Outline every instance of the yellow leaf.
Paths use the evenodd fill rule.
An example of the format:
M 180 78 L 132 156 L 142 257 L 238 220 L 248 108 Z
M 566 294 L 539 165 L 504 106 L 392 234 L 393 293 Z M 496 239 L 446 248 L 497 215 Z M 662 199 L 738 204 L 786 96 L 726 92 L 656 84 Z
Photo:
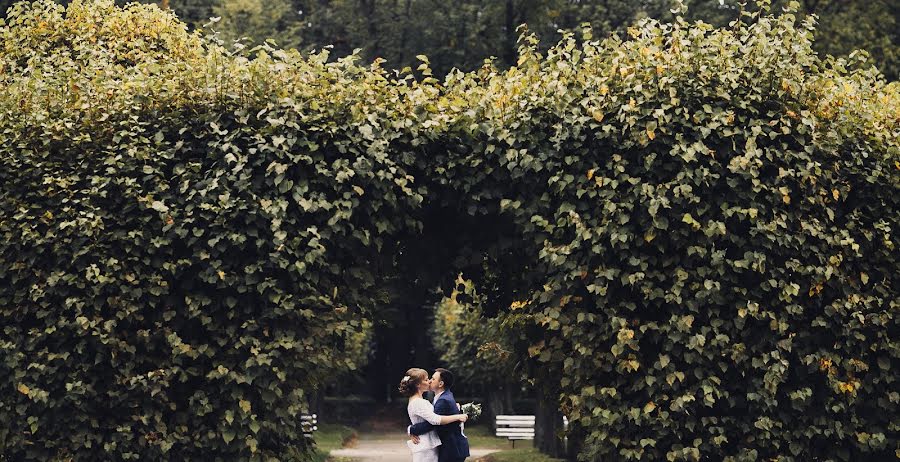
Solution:
M 515 310 L 520 309 L 526 306 L 528 302 L 526 301 L 513 301 L 510 306 L 510 310 Z
M 240 400 L 239 405 L 242 410 L 246 413 L 249 413 L 251 410 L 251 404 L 249 401 L 245 400 Z
M 818 294 L 822 291 L 823 287 L 822 282 L 818 283 L 814 286 L 810 288 L 809 292 L 809 296 L 813 296 Z
M 863 284 L 867 284 L 869 280 L 869 277 L 867 273 L 863 272 L 861 274 L 861 279 L 863 283 Z
M 701 225 L 701 224 L 695 220 L 690 213 L 686 213 L 683 215 L 682 222 L 683 222 L 687 224 L 690 224 L 694 230 L 696 230 L 700 229 Z
M 361 196 L 364 194 L 364 189 L 356 185 L 354 185 L 353 188 L 356 193 Z
M 644 406 L 643 412 L 648 414 L 653 411 L 656 407 L 655 403 L 651 401 Z
M 782 195 L 783 202 L 786 204 L 790 204 L 791 200 L 790 195 L 789 196 L 790 190 L 786 187 L 781 187 L 780 186 L 779 191 Z
M 840 195 L 839 190 L 835 189 L 833 189 L 832 192 L 832 194 L 835 200 L 838 200 Z
M 652 242 L 655 238 L 656 236 L 654 230 L 650 229 L 645 233 L 644 238 L 647 243 Z
M 18 391 L 23 394 L 27 396 L 30 394 L 30 388 L 24 384 L 19 384 L 17 388 Z
M 655 131 L 651 129 L 647 129 L 647 135 L 650 140 L 654 140 L 655 138 Z
M 633 359 L 629 359 L 631 360 L 624 361 L 623 364 L 623 369 L 627 370 L 628 371 L 635 371 L 639 370 L 640 366 L 639 362 Z
M 601 85 L 601 88 L 600 86 L 599 91 L 600 95 L 605 95 L 608 93 L 609 89 L 607 85 Z M 900 164 L 898 164 L 898 168 L 900 168 Z
M 220 278 L 220 279 L 224 280 L 225 276 L 225 275 L 224 271 L 220 270 L 217 271 L 218 275 Z
M 661 65 L 657 65 L 656 68 L 656 72 L 659 76 L 660 75 L 664 72 L 664 67 Z
M 600 121 L 601 123 L 604 118 L 604 114 L 599 110 L 595 110 L 591 113 L 595 121 L 599 123 Z
M 589 169 L 587 173 L 587 179 L 592 179 L 595 171 L 595 169 Z

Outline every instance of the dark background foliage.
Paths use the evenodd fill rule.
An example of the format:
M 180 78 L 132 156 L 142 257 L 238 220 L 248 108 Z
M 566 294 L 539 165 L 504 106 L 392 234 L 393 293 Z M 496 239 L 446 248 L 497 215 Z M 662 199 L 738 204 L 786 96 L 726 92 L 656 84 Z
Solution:
M 598 38 L 623 31 L 637 20 L 647 17 L 671 21 L 674 2 L 670 0 L 608 1 L 584 0 L 469 0 L 455 1 L 413 0 L 203 0 L 140 0 L 169 6 L 184 22 L 196 27 L 206 24 L 211 17 L 221 17 L 221 22 L 213 26 L 229 39 L 248 37 L 257 44 L 272 38 L 280 45 L 312 50 L 332 46 L 337 56 L 344 56 L 359 48 L 365 61 L 383 57 L 390 68 L 417 67 L 416 55 L 429 55 L 433 71 L 441 77 L 454 67 L 467 71 L 477 69 L 487 57 L 497 57 L 497 66 L 508 67 L 516 63 L 517 26 L 524 24 L 541 39 L 543 48 L 547 48 L 559 41 L 559 30 L 578 30 L 584 22 L 590 24 Z M 889 79 L 896 80 L 900 67 L 900 5 L 892 0 L 855 1 L 831 0 L 802 0 L 797 2 L 800 15 L 817 15 L 819 20 L 814 47 L 820 53 L 845 56 L 858 49 L 867 50 L 873 62 Z M 735 0 L 695 0 L 689 2 L 688 18 L 724 27 L 741 13 L 741 2 Z M 790 0 L 772 0 L 771 11 L 779 13 L 790 4 Z M 0 18 L 6 10 L 16 0 L 0 0 Z M 751 4 L 743 7 L 752 10 L 758 7 Z

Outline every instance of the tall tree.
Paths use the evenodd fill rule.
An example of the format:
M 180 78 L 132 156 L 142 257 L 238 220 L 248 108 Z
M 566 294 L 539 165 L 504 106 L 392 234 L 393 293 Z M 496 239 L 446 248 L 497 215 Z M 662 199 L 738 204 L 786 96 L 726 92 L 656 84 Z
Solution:
M 222 20 L 212 28 L 221 33 L 224 39 L 234 40 L 249 39 L 252 44 L 259 44 L 271 39 L 278 46 L 284 48 L 294 48 L 298 46 L 300 41 L 300 36 L 295 32 L 298 16 L 289 0 L 220 0 L 219 4 L 214 8 L 214 13 Z

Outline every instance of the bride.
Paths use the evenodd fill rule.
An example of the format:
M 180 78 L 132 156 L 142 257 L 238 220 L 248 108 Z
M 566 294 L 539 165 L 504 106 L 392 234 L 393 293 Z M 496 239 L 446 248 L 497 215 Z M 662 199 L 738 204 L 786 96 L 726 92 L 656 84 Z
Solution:
M 400 393 L 409 398 L 407 410 L 411 423 L 415 424 L 426 421 L 433 425 L 444 425 L 456 422 L 466 422 L 467 416 L 463 414 L 444 416 L 436 414 L 431 403 L 422 397 L 423 393 L 429 389 L 429 381 L 427 372 L 419 368 L 411 368 L 406 373 L 399 386 Z M 417 445 L 407 440 L 407 444 L 413 452 L 412 462 L 438 462 L 438 447 L 442 444 L 436 432 L 431 431 L 420 436 L 420 440 Z

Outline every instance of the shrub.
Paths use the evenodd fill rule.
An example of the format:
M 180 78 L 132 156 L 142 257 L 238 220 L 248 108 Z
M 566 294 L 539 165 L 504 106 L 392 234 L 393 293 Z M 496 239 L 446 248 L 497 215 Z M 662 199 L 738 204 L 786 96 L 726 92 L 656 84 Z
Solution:
M 497 205 L 517 220 L 526 244 L 540 247 L 542 280 L 527 296 L 531 303 L 506 315 L 522 328 L 533 375 L 546 386 L 557 387 L 580 460 L 889 460 L 898 448 L 897 338 L 898 278 L 897 230 L 900 225 L 900 170 L 897 86 L 848 62 L 823 62 L 809 49 L 810 23 L 796 24 L 791 16 L 747 18 L 723 30 L 701 24 L 645 22 L 629 30 L 629 39 L 579 43 L 569 37 L 542 58 L 525 42 L 519 67 L 502 74 L 489 74 L 465 91 L 474 117 L 458 121 L 460 127 L 478 126 L 465 155 L 449 157 L 462 191 L 473 191 L 474 204 Z
M 380 85 L 380 71 L 356 67 L 351 60 L 326 65 L 324 54 L 306 61 L 293 53 L 262 49 L 254 60 L 232 54 L 190 33 L 170 14 L 152 6 L 115 7 L 111 1 L 72 2 L 66 10 L 50 1 L 16 5 L 0 32 L 0 159 L 0 385 L 0 453 L 12 460 L 270 460 L 308 453 L 299 422 L 309 392 L 362 361 L 370 323 L 362 316 L 373 281 L 371 261 L 386 234 L 406 225 L 392 218 L 400 208 L 414 208 L 422 196 L 408 186 L 403 166 L 386 154 L 382 139 L 393 136 L 385 115 L 367 102 Z
M 60 7 L 47 2 L 16 6 L 0 32 L 0 243 L 0 421 L 12 423 L 0 431 L 1 453 L 11 460 L 181 459 L 272 460 L 308 453 L 297 419 L 309 391 L 362 361 L 370 300 L 393 263 L 383 249 L 422 230 L 421 204 L 453 205 L 473 217 L 513 223 L 512 252 L 540 256 L 516 280 L 537 282 L 511 296 L 519 303 L 499 315 L 518 338 L 513 343 L 535 385 L 558 392 L 580 460 L 835 460 L 888 459 L 897 449 L 897 287 L 900 168 L 899 88 L 853 62 L 820 60 L 810 49 L 811 23 L 797 24 L 792 15 L 750 17 L 721 30 L 700 23 L 643 21 L 622 38 L 577 41 L 571 34 L 542 57 L 526 33 L 517 67 L 500 73 L 491 66 L 436 82 L 424 60 L 421 80 L 321 54 L 307 58 L 262 46 L 247 54 L 231 52 L 188 32 L 167 13 L 146 6 L 117 7 L 97 0 Z

